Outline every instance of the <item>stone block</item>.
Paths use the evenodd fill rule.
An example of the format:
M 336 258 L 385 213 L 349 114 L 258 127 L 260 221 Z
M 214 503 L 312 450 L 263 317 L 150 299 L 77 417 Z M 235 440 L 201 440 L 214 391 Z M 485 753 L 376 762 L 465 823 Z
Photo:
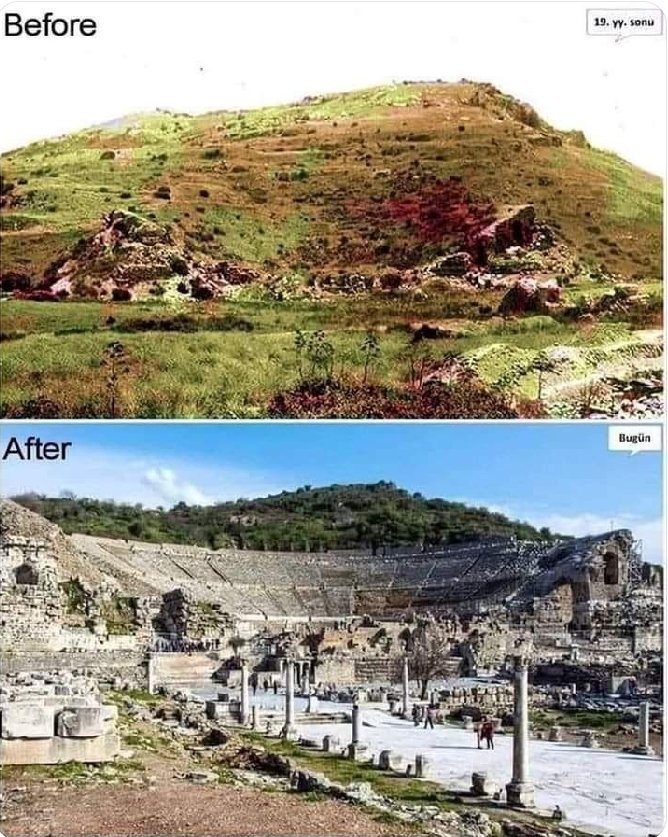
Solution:
M 361 743 L 350 743 L 347 748 L 347 757 L 352 760 L 356 761 L 360 761 L 368 758 L 368 745 Z
M 111 722 L 115 723 L 118 718 L 118 707 L 112 704 L 102 704 L 100 707 L 102 714 L 102 718 L 103 722 Z
M 511 782 L 506 785 L 506 799 L 508 806 L 521 808 L 530 807 L 534 807 L 535 803 L 534 798 L 534 789 L 532 784 L 528 782 Z
M 399 772 L 403 770 L 403 759 L 401 755 L 391 750 L 384 750 L 379 753 L 378 763 L 379 769 L 384 770 L 396 771 Z
M 59 713 L 57 717 L 56 733 L 59 737 L 68 738 L 95 738 L 103 735 L 102 707 L 68 707 Z
M 52 737 L 45 739 L 29 739 L 0 740 L 0 764 L 13 765 L 40 764 L 56 764 L 75 761 L 85 763 L 100 763 L 112 761 L 121 751 L 120 736 L 115 733 L 110 733 L 94 738 L 74 738 Z
M 595 735 L 592 731 L 585 731 L 582 739 L 580 743 L 580 747 L 591 748 L 598 748 L 600 745 Z
M 549 733 L 549 741 L 554 742 L 559 742 L 563 741 L 562 727 L 555 725 L 550 728 Z
M 205 707 L 206 716 L 212 720 L 229 720 L 232 714 L 231 707 L 229 702 L 211 701 L 207 701 Z
M 415 777 L 424 779 L 431 778 L 432 774 L 432 766 L 430 761 L 424 754 L 416 754 L 415 759 Z
M 470 790 L 473 795 L 482 797 L 493 796 L 498 790 L 497 784 L 490 778 L 486 772 L 472 772 L 472 782 Z
M 1 738 L 6 739 L 44 739 L 51 738 L 54 734 L 54 709 L 47 707 L 22 703 L 5 705 L 2 709 L 1 722 Z
M 340 749 L 340 741 L 338 737 L 333 735 L 325 735 L 323 738 L 322 745 L 323 751 L 328 752 L 338 752 Z
M 298 731 L 296 727 L 288 724 L 284 724 L 282 728 L 280 733 L 281 737 L 287 740 L 296 741 L 299 737 Z

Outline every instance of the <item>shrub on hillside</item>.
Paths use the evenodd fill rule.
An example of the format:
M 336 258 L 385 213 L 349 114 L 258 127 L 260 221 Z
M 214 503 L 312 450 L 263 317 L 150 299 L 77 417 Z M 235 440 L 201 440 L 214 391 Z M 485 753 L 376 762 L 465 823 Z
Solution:
M 460 381 L 449 384 L 429 383 L 419 388 L 382 386 L 373 384 L 353 384 L 330 381 L 305 380 L 293 389 L 275 395 L 267 407 L 269 415 L 276 418 L 418 419 L 425 418 L 457 419 L 474 418 L 489 418 L 502 419 L 519 417 L 519 412 L 505 396 L 490 389 L 478 381 Z

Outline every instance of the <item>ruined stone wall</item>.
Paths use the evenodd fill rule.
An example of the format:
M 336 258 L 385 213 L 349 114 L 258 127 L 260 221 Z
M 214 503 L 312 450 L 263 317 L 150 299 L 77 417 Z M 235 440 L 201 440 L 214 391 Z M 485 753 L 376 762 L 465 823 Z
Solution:
M 86 672 L 91 676 L 96 678 L 102 687 L 109 687 L 123 683 L 138 688 L 147 688 L 147 661 L 145 650 L 123 651 L 67 652 L 33 651 L 14 651 L 10 653 L 5 653 L 0 656 L 0 671 L 5 675 L 23 672 L 50 672 L 67 670 L 71 671 Z
M 151 687 L 166 686 L 172 687 L 210 680 L 215 671 L 220 667 L 220 659 L 216 653 L 151 653 L 150 658 L 150 669 Z
M 315 682 L 342 684 L 353 684 L 357 682 L 355 671 L 355 661 L 352 656 L 344 655 L 330 656 L 326 656 L 319 658 L 314 671 L 314 678 Z
M 74 666 L 91 656 L 91 665 L 114 671 L 115 654 L 167 650 L 155 637 L 216 641 L 199 647 L 216 648 L 223 657 L 236 653 L 234 643 L 244 641 L 244 653 L 258 657 L 284 654 L 284 647 L 267 650 L 265 638 L 290 636 L 322 671 L 320 679 L 337 682 L 388 681 L 395 661 L 404 653 L 405 634 L 427 612 L 452 622 L 452 673 L 495 667 L 512 655 L 518 643 L 529 640 L 532 660 L 566 659 L 574 655 L 593 660 L 616 652 L 626 654 L 660 651 L 663 604 L 659 570 L 644 566 L 639 586 L 631 533 L 624 530 L 558 544 L 526 543 L 499 537 L 422 552 L 403 548 L 372 556 L 369 552 L 286 553 L 219 551 L 175 544 L 153 544 L 60 534 L 59 551 L 10 533 L 0 552 L 0 607 L 5 651 L 71 651 Z M 94 583 L 73 578 L 85 595 L 85 606 L 72 609 L 56 572 L 69 545 L 104 580 Z M 115 606 L 121 617 L 112 625 Z
M 2 649 L 6 650 L 16 647 L 52 648 L 57 646 L 61 627 L 63 613 L 56 564 L 43 541 L 25 538 L 7 538 L 0 545 L 0 629 Z

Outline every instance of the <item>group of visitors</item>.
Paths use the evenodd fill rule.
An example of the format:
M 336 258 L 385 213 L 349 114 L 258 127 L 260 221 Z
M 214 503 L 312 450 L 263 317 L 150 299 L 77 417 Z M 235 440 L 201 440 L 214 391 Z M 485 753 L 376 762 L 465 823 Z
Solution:
M 265 677 L 262 682 L 262 688 L 265 695 L 272 688 L 274 695 L 278 694 L 279 685 L 279 681 L 275 679 L 270 680 Z M 256 694 L 259 687 L 259 681 L 257 673 L 253 672 L 249 678 L 249 684 L 254 695 Z
M 413 704 L 411 715 L 415 727 L 419 727 L 422 723 L 424 729 L 434 729 L 434 723 L 438 718 L 439 711 L 437 706 L 431 705 L 416 704 Z M 482 749 L 482 742 L 486 742 L 486 748 L 494 750 L 494 734 L 495 728 L 494 721 L 483 715 L 478 723 L 474 724 L 474 728 L 476 739 L 478 749 Z
M 159 636 L 155 638 L 153 645 L 153 651 L 163 653 L 185 653 L 189 654 L 197 652 L 205 652 L 220 650 L 220 639 L 216 638 L 205 638 L 197 640 L 188 640 L 181 638 L 174 638 Z
M 438 717 L 438 708 L 432 705 L 427 706 L 419 704 L 414 704 L 412 710 L 412 718 L 415 726 L 419 727 L 422 722 L 424 730 L 428 728 L 434 729 L 434 722 Z

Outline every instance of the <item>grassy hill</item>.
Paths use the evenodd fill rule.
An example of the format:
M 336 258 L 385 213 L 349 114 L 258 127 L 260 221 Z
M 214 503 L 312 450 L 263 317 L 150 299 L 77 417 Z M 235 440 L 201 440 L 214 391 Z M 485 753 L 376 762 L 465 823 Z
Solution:
M 358 416 L 360 380 L 374 384 L 369 402 L 390 403 L 403 393 L 411 403 L 382 415 L 449 417 L 579 416 L 611 408 L 631 376 L 643 375 L 642 392 L 656 389 L 660 367 L 662 191 L 660 180 L 589 144 L 581 133 L 555 131 L 531 108 L 487 84 L 411 83 L 310 99 L 294 105 L 196 116 L 163 112 L 130 116 L 102 126 L 12 151 L 2 159 L 2 291 L 2 327 L 4 376 L 0 414 L 18 417 L 262 417 L 273 414 Z M 471 244 L 490 221 L 525 203 L 534 206 L 538 241 L 516 255 L 495 254 L 480 285 L 430 267 Z M 405 391 L 453 355 L 478 376 L 477 387 L 432 408 Z M 299 341 L 304 332 L 323 333 L 316 351 L 329 358 L 327 376 L 347 385 L 347 394 L 302 403 Z M 503 306 L 506 289 L 523 276 L 559 286 L 559 304 L 509 313 Z M 128 232 L 120 242 L 112 237 L 110 212 Z M 426 322 L 433 340 L 415 340 L 415 328 Z M 121 343 L 122 363 L 110 356 Z M 377 345 L 369 357 L 369 331 Z
M 511 520 L 499 513 L 437 498 L 428 499 L 419 494 L 411 494 L 388 481 L 375 484 L 338 485 L 316 488 L 306 486 L 295 491 L 257 499 L 245 499 L 203 507 L 180 503 L 169 510 L 158 510 L 83 498 L 51 498 L 26 494 L 12 499 L 60 526 L 66 533 L 79 533 L 156 542 L 187 543 L 216 548 L 231 546 L 252 549 L 298 550 L 345 549 L 377 549 L 383 546 L 415 546 L 445 544 L 476 540 L 492 535 L 515 536 L 521 539 L 551 539 L 555 537 L 548 529 L 538 530 L 529 524 Z
M 443 250 L 451 242 L 425 234 L 420 225 L 382 208 L 401 197 L 425 201 L 416 211 L 430 212 L 428 186 L 455 176 L 471 203 L 495 205 L 533 203 L 540 217 L 560 230 L 564 241 L 584 260 L 603 263 L 610 272 L 660 278 L 661 182 L 609 153 L 590 148 L 582 134 L 555 131 L 531 109 L 490 86 L 463 82 L 455 84 L 405 84 L 313 99 L 299 104 L 238 113 L 220 112 L 197 117 L 166 112 L 128 117 L 106 126 L 35 144 L 4 155 L 2 170 L 8 205 L 2 213 L 3 271 L 27 269 L 35 276 L 62 250 L 88 230 L 111 208 L 133 208 L 179 227 L 191 247 L 219 259 L 230 258 L 277 271 L 359 270 L 419 263 Z

